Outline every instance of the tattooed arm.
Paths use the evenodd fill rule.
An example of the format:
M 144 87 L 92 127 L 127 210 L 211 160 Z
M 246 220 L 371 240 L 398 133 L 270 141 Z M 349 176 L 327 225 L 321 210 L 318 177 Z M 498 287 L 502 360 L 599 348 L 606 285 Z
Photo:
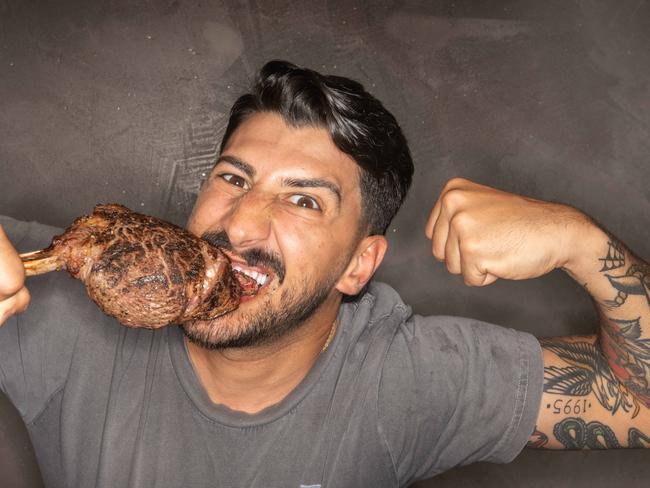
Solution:
M 629 392 L 635 396 L 640 403 L 650 408 L 650 266 L 635 255 L 613 236 L 609 236 L 594 224 L 592 228 L 594 235 L 589 241 L 589 245 L 563 268 L 576 280 L 581 283 L 593 298 L 599 313 L 600 323 L 597 346 L 599 346 L 613 374 Z
M 598 449 L 628 447 L 650 447 L 650 409 L 617 377 L 600 347 L 598 335 L 553 338 L 541 340 L 544 357 L 544 392 L 536 429 L 529 441 L 528 447 L 562 449 Z
M 612 236 L 608 236 L 594 224 L 592 228 L 593 235 L 578 257 L 567 263 L 564 269 L 590 293 L 598 309 L 600 321 L 598 335 L 583 337 L 572 337 L 545 339 L 540 341 L 544 352 L 545 376 L 544 394 L 536 431 L 528 444 L 532 447 L 563 448 L 593 448 L 650 447 L 650 295 L 650 267 Z
M 462 275 L 467 286 L 486 286 L 499 279 L 526 279 L 538 277 L 555 269 L 562 269 L 582 285 L 592 297 L 599 313 L 599 324 L 594 324 L 595 336 L 542 339 L 545 369 L 545 388 L 536 430 L 529 442 L 530 447 L 565 448 L 650 447 L 650 266 L 581 212 L 567 205 L 537 200 L 501 191 L 461 178 L 454 178 L 446 184 L 426 224 L 425 233 L 432 241 L 432 253 L 439 261 L 444 261 L 450 273 Z

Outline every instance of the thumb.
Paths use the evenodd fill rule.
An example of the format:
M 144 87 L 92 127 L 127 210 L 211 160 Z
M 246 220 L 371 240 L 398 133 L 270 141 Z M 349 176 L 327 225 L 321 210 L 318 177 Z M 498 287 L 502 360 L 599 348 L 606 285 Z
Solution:
M 480 285 L 478 286 L 486 286 L 491 284 L 498 280 L 498 277 L 489 273 L 486 273 L 485 276 L 483 283 Z
M 474 274 L 472 275 L 468 274 L 464 274 L 464 283 L 468 286 L 475 286 L 480 287 L 489 285 L 497 281 L 498 277 L 494 275 L 487 273 L 481 274 Z
M 464 281 L 467 286 L 486 286 L 495 282 L 499 277 L 489 272 L 487 267 L 477 265 L 476 263 L 465 254 L 461 254 L 461 268 Z

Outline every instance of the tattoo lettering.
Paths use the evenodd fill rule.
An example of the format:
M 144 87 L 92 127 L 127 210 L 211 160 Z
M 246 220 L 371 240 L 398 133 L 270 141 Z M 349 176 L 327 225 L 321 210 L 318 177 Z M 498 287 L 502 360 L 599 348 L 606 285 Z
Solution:
M 621 379 L 626 388 L 634 394 L 646 406 L 650 408 L 650 389 L 647 378 L 650 377 L 650 338 L 643 338 L 639 318 L 632 320 L 607 319 L 603 321 L 601 329 L 600 340 L 603 351 L 609 359 L 609 365 L 616 376 Z
M 611 428 L 600 422 L 595 421 L 587 423 L 581 418 L 568 417 L 555 425 L 553 432 L 557 440 L 567 449 L 582 449 L 584 448 L 597 449 L 620 448 L 621 446 Z
M 552 352 L 572 366 L 565 367 L 550 366 L 544 368 L 544 391 L 548 393 L 575 396 L 585 396 L 593 392 L 600 404 L 614 415 L 620 407 L 627 413 L 634 408 L 633 417 L 638 414 L 639 406 L 635 398 L 620 382 L 612 371 L 605 358 L 595 345 L 588 342 L 568 342 L 546 339 L 540 339 L 541 345 Z
M 552 409 L 552 414 L 561 414 L 568 415 L 572 414 L 578 415 L 584 413 L 592 407 L 591 403 L 586 399 L 570 399 L 566 400 L 562 399 L 558 399 L 551 403 L 546 404 L 546 409 Z
M 618 292 L 616 297 L 612 300 L 605 301 L 605 305 L 610 308 L 614 308 L 622 306 L 630 295 L 640 295 L 645 297 L 650 306 L 650 266 L 643 264 L 632 264 L 624 275 L 614 276 L 607 274 L 605 275 L 608 279 L 610 283 Z
M 602 262 L 601 272 L 608 271 L 622 267 L 625 265 L 625 253 L 623 245 L 617 240 L 611 236 L 608 245 L 607 257 L 598 259 Z
M 545 446 L 548 442 L 548 437 L 543 433 L 536 428 L 534 432 L 531 435 L 531 439 L 527 443 L 526 447 L 535 448 L 541 448 Z

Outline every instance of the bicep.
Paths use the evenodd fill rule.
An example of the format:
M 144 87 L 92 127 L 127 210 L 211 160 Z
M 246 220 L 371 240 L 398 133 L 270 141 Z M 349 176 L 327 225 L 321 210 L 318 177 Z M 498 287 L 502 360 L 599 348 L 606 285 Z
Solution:
M 544 362 L 544 389 L 535 431 L 529 440 L 528 447 L 541 447 L 555 449 L 596 449 L 630 447 L 650 447 L 650 412 L 615 376 L 601 352 L 595 335 L 541 339 Z

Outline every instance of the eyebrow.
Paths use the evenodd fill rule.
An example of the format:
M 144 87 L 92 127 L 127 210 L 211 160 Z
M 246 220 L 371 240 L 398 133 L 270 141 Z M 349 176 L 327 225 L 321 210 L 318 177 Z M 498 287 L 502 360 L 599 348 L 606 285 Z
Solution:
M 236 157 L 227 155 L 222 155 L 224 156 L 220 156 L 215 164 L 215 166 L 224 161 L 229 163 L 246 174 L 248 177 L 252 178 L 256 175 L 256 171 L 254 167 L 248 163 Z
M 286 178 L 282 180 L 283 186 L 287 186 L 295 188 L 323 188 L 329 190 L 335 197 L 337 201 L 337 206 L 340 207 L 342 197 L 340 188 L 332 182 L 321 178 Z M 215 166 L 223 161 L 228 163 L 245 173 L 248 177 L 252 178 L 255 176 L 256 172 L 255 168 L 248 163 L 236 157 L 228 155 L 219 156 Z
M 340 207 L 341 199 L 341 191 L 337 185 L 327 180 L 319 178 L 285 178 L 283 181 L 283 185 L 296 188 L 323 188 L 329 190 L 336 197 L 337 203 L 337 207 Z

